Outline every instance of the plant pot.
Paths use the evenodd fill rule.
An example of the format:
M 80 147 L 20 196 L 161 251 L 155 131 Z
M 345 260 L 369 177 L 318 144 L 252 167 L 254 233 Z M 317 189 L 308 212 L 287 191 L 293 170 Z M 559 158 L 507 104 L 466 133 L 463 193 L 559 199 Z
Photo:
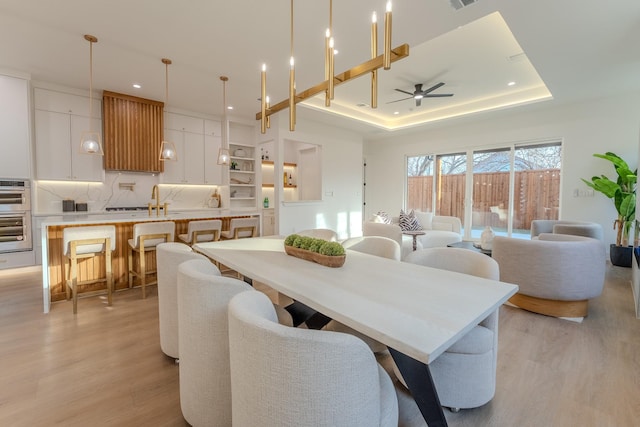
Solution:
M 631 267 L 632 264 L 633 248 L 632 246 L 622 247 L 624 246 L 618 246 L 614 244 L 610 244 L 610 259 L 612 264 L 616 266 L 625 267 Z
M 344 264 L 347 255 L 331 256 L 323 255 L 318 253 L 286 245 L 284 246 L 286 254 L 292 256 L 309 261 L 312 261 L 324 266 L 335 268 L 340 267 Z

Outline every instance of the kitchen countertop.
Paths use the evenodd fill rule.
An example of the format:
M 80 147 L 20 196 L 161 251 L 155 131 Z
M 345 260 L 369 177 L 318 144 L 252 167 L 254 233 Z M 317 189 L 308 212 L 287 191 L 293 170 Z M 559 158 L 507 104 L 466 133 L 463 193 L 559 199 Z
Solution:
M 150 216 L 146 210 L 142 211 L 80 212 L 71 212 L 52 214 L 34 214 L 34 216 L 40 218 L 41 226 L 45 227 L 48 226 L 63 225 L 72 223 L 79 224 L 87 224 L 129 222 L 134 221 L 138 222 L 168 220 L 179 220 L 205 218 L 220 217 L 232 217 L 252 215 L 259 215 L 260 213 L 258 209 L 244 210 L 214 209 L 200 209 L 196 210 L 184 209 L 173 211 L 169 210 L 167 217 L 161 214 L 158 216 L 154 215 Z

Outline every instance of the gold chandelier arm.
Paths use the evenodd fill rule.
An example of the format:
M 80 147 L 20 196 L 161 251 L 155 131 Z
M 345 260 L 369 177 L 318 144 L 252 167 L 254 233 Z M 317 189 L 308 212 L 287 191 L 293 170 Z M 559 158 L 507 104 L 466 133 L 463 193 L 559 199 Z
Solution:
M 334 76 L 335 85 L 339 85 L 383 67 L 383 55 L 378 55 L 377 57 L 364 62 L 340 74 Z M 328 89 L 328 82 L 324 81 L 312 87 L 296 94 L 295 91 L 293 99 L 290 98 L 277 103 L 270 107 L 266 113 L 267 117 L 271 115 L 287 108 L 292 104 L 294 105 L 318 94 Z M 409 44 L 403 44 L 391 50 L 390 61 L 392 63 L 409 56 Z M 256 120 L 261 120 L 262 112 L 256 113 Z

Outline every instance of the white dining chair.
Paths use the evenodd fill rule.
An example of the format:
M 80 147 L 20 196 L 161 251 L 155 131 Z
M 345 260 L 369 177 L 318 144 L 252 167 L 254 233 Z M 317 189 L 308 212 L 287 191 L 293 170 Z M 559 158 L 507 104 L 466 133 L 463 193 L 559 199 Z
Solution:
M 481 406 L 490 401 L 495 394 L 498 344 L 498 321 L 499 309 L 497 309 L 439 356 L 429 365 L 432 377 L 442 406 L 450 408 L 454 412 L 464 408 L 473 408 Z M 498 281 L 500 276 L 498 263 L 487 255 L 467 249 L 457 248 L 430 248 L 414 252 L 405 257 L 405 262 L 461 273 Z M 393 368 L 399 380 L 407 386 L 394 362 Z M 428 271 L 425 271 L 425 281 L 429 279 Z
M 264 294 L 256 292 L 244 292 L 235 296 L 229 303 L 229 342 L 233 425 L 237 427 L 328 426 L 368 427 L 377 426 L 398 427 L 398 403 L 396 393 L 388 374 L 379 366 L 372 352 L 361 340 L 348 334 L 288 327 L 279 324 L 273 306 Z
M 195 252 L 186 244 L 174 242 L 157 244 L 156 252 L 157 268 L 158 290 L 158 303 L 160 346 L 163 353 L 175 359 L 179 359 L 177 290 L 178 270 L 179 265 L 186 261 L 194 259 L 200 259 L 208 262 L 208 258 Z
M 180 404 L 184 418 L 191 426 L 231 426 L 231 386 L 229 369 L 229 346 L 227 306 L 232 297 L 242 292 L 257 293 L 249 284 L 237 279 L 221 276 L 219 270 L 208 260 L 196 259 L 183 262 L 178 268 L 178 286 L 177 290 L 178 308 L 178 335 L 180 362 L 179 369 Z M 276 312 L 283 323 L 291 325 L 291 318 L 285 310 L 278 308 Z

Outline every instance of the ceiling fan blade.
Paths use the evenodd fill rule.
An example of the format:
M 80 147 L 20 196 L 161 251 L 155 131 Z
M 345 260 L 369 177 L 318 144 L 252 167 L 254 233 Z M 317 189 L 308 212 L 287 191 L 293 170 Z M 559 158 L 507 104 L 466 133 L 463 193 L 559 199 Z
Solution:
M 403 101 L 410 99 L 413 99 L 413 96 L 412 96 L 408 98 L 405 98 L 397 100 L 387 102 L 387 104 Z
M 408 92 L 400 89 L 394 89 L 397 91 L 405 94 L 410 95 L 413 97 L 414 94 L 412 92 Z
M 439 88 L 445 84 L 446 83 L 441 82 L 437 84 L 436 84 L 431 87 L 427 89 L 422 92 L 423 96 Z
M 422 96 L 425 97 L 450 97 L 454 95 L 455 94 L 426 94 Z

